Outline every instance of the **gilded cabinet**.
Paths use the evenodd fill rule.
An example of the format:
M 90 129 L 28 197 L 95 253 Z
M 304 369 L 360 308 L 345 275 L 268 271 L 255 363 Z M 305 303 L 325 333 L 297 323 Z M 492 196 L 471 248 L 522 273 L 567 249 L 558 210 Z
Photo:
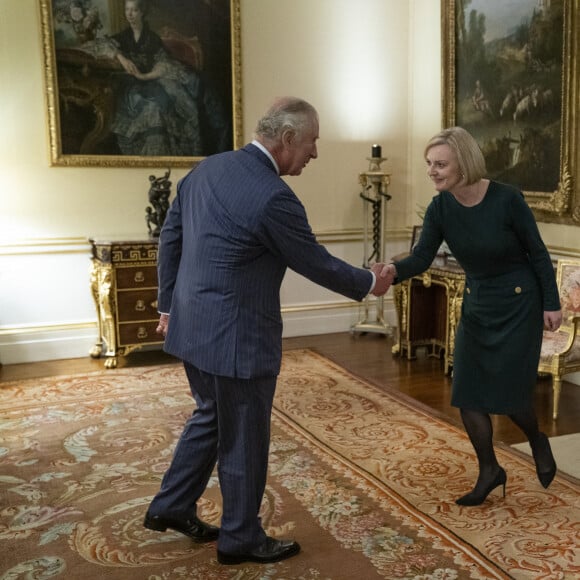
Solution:
M 404 356 L 409 360 L 415 358 L 417 347 L 426 347 L 429 355 L 444 359 L 445 374 L 449 372 L 453 365 L 453 358 L 456 330 L 460 319 L 462 300 L 465 283 L 465 275 L 463 270 L 456 262 L 445 257 L 437 257 L 429 269 L 422 274 L 393 286 L 398 322 L 396 342 L 392 349 L 393 354 Z M 401 260 L 404 255 L 394 257 L 394 260 Z
M 90 354 L 93 358 L 106 357 L 105 368 L 113 368 L 117 366 L 118 358 L 146 345 L 162 344 L 163 338 L 155 332 L 159 318 L 157 310 L 157 270 L 156 266 L 158 247 L 157 240 L 103 240 L 91 239 L 92 254 L 91 289 L 97 312 L 98 330 L 98 340 Z

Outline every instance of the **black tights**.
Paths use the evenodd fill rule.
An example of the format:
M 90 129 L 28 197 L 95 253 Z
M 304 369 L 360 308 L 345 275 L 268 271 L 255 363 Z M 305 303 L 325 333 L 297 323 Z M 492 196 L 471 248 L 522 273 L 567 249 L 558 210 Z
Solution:
M 508 415 L 511 420 L 523 431 L 533 448 L 536 444 L 540 433 L 537 418 L 534 411 L 530 408 L 529 410 Z
M 499 469 L 499 465 L 493 447 L 493 428 L 489 414 L 461 408 L 461 417 L 467 433 L 476 453 L 480 473 L 478 481 L 484 484 L 495 477 Z M 531 446 L 539 471 L 548 471 L 553 461 L 550 449 L 541 445 L 539 438 L 540 433 L 537 418 L 534 411 L 531 407 L 530 409 L 507 415 L 524 432 Z

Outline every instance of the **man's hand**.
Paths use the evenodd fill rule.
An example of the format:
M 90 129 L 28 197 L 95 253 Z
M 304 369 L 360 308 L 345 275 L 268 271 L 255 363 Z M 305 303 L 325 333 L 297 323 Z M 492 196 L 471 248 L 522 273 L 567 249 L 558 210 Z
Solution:
M 396 276 L 396 270 L 392 264 L 376 263 L 371 268 L 372 272 L 375 274 L 376 282 L 374 287 L 371 293 L 375 296 L 379 297 L 384 295 L 388 290 L 392 284 Z
M 544 311 L 543 318 L 544 316 L 544 325 L 545 329 L 549 331 L 554 332 L 560 327 L 562 320 L 562 310 L 556 311 Z
M 167 314 L 162 314 L 161 313 L 159 322 L 156 331 L 158 334 L 162 334 L 164 337 L 167 335 L 169 320 L 169 315 Z

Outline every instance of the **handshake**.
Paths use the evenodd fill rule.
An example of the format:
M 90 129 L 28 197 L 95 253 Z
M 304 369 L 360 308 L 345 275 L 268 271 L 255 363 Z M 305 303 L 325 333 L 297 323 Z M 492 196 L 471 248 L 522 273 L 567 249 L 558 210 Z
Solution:
M 378 297 L 383 296 L 389 289 L 397 275 L 396 269 L 394 264 L 375 263 L 371 268 L 371 271 L 375 274 L 376 282 L 371 294 Z

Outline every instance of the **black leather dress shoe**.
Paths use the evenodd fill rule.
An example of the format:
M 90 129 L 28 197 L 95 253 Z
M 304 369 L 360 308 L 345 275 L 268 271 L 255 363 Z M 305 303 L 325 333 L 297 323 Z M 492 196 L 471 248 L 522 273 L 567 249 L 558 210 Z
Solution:
M 146 528 L 157 531 L 165 531 L 169 528 L 177 531 L 187 536 L 195 542 L 199 543 L 210 542 L 218 539 L 219 532 L 219 528 L 206 523 L 195 517 L 189 520 L 181 521 L 170 518 L 166 518 L 161 516 L 152 516 L 147 512 L 143 525 Z
M 300 552 L 300 546 L 297 542 L 286 540 L 279 540 L 269 537 L 267 537 L 265 542 L 257 548 L 247 553 L 226 553 L 218 550 L 217 555 L 218 563 L 226 565 L 232 565 L 239 564 L 243 562 L 271 563 L 292 557 Z

